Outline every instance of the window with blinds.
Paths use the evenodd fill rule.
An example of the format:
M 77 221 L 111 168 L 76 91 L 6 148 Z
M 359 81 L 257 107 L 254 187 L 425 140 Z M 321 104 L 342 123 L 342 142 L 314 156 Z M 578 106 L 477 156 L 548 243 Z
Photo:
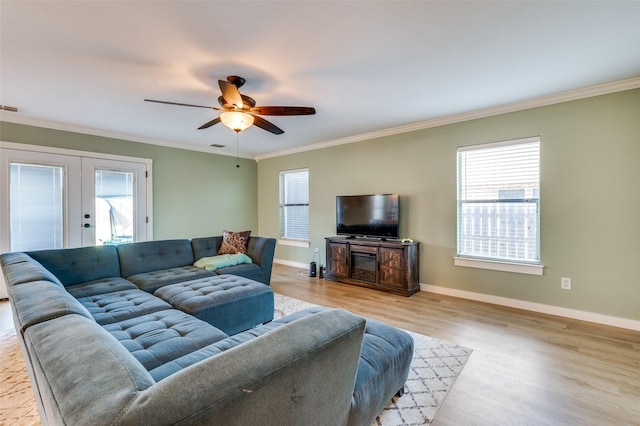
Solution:
M 457 244 L 458 257 L 480 258 L 492 261 L 540 264 L 540 246 L 539 242 L 540 228 L 539 192 L 540 172 L 540 140 L 536 137 L 505 142 L 458 148 L 457 155 Z
M 285 171 L 280 172 L 279 195 L 279 207 L 280 237 L 286 239 L 305 240 L 309 240 L 309 174 L 308 169 L 302 169 L 300 170 Z

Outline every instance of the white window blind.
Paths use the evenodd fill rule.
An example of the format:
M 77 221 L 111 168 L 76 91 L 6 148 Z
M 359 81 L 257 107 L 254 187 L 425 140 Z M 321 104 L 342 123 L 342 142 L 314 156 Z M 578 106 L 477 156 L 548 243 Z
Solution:
M 10 162 L 9 187 L 10 251 L 23 251 L 47 248 L 55 249 L 63 247 L 65 214 L 64 204 L 65 190 L 65 167 Z
M 458 256 L 517 263 L 540 263 L 539 234 L 539 208 L 540 142 L 538 137 L 491 144 L 459 148 L 457 154 L 457 210 L 458 214 L 457 233 L 457 244 Z
M 279 213 L 280 227 L 280 237 L 284 238 L 302 240 L 309 240 L 309 173 L 307 168 L 302 170 L 284 171 L 280 173 L 279 195 L 280 215 Z

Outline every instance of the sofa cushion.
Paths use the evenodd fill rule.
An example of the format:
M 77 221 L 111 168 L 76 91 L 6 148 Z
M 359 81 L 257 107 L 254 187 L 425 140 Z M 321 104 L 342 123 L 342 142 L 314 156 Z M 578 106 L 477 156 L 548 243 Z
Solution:
M 220 275 L 169 285 L 158 289 L 154 294 L 166 301 L 176 308 L 211 324 L 230 335 L 246 330 L 255 326 L 272 320 L 274 311 L 274 297 L 273 290 L 268 286 L 256 281 L 233 275 Z
M 30 256 L 40 263 L 60 280 L 64 286 L 73 285 L 101 279 L 103 278 L 120 276 L 120 266 L 115 246 L 105 246 L 86 247 L 67 249 L 58 249 L 27 252 Z
M 64 289 L 61 285 L 56 284 L 49 281 L 34 281 L 21 285 L 17 285 L 9 288 L 9 292 L 12 303 L 17 316 L 18 327 L 21 332 L 32 325 L 70 314 L 77 314 L 93 320 L 93 318 L 87 309 Z
M 150 241 L 125 244 L 117 247 L 117 251 L 120 262 L 120 276 L 126 277 L 149 272 L 191 265 L 195 262 L 190 240 L 182 239 L 184 240 L 170 240 Z
M 242 264 L 225 267 L 217 269 L 215 272 L 219 274 L 233 275 L 246 278 L 263 283 L 266 279 L 265 275 L 263 271 L 258 265 L 252 263 L 250 264 Z
M 103 325 L 121 321 L 151 313 L 172 308 L 170 304 L 148 293 L 136 288 L 128 290 L 94 295 L 77 299 L 86 308 L 96 321 L 99 324 Z
M 81 425 L 122 424 L 117 422 L 131 405 L 140 399 L 141 392 L 154 386 L 155 382 L 143 366 L 121 345 L 113 337 L 94 321 L 78 315 L 68 315 L 31 326 L 24 333 L 25 345 L 28 349 L 34 376 L 38 384 L 35 390 L 36 398 L 40 393 L 44 411 L 43 424 L 60 425 Z
M 159 381 L 189 366 L 249 341 L 270 331 L 300 319 L 317 313 L 326 311 L 331 309 L 324 307 L 315 307 L 300 311 L 287 316 L 231 336 L 207 346 L 201 349 L 177 358 L 154 369 L 149 371 L 154 380 Z
M 194 258 L 198 259 L 206 257 L 216 256 L 221 245 L 222 241 L 222 236 L 215 236 L 213 237 L 205 237 L 195 238 L 191 240 L 192 249 L 193 249 Z
M 139 289 L 136 285 L 126 279 L 119 277 L 110 277 L 102 279 L 66 287 L 66 290 L 72 295 L 77 298 L 86 297 L 94 295 L 120 291 L 134 289 Z
M 226 338 L 226 334 L 209 324 L 174 308 L 136 317 L 119 322 L 102 326 L 119 340 L 122 345 L 149 371 L 163 364 L 189 353 Z
M 8 286 L 11 286 L 32 281 L 41 281 L 39 280 L 49 281 L 61 286 L 63 284 L 51 272 L 46 269 L 37 261 L 25 253 L 7 253 L 0 256 L 0 261 L 6 277 Z
M 216 272 L 207 270 L 190 265 L 188 266 L 177 267 L 152 271 L 128 276 L 127 279 L 146 292 L 153 293 L 158 289 L 164 286 L 171 284 L 217 275 Z

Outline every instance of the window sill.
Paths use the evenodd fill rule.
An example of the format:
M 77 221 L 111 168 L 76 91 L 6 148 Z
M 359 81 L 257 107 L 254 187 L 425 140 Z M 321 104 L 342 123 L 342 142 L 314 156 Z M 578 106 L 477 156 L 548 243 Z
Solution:
M 280 245 L 287 246 L 299 247 L 308 248 L 310 247 L 310 241 L 306 240 L 303 240 L 287 239 L 282 238 L 278 240 L 278 244 Z
M 463 257 L 454 257 L 454 265 L 459 266 L 476 268 L 524 274 L 535 275 L 539 276 L 543 275 L 544 266 L 539 264 L 515 263 Z

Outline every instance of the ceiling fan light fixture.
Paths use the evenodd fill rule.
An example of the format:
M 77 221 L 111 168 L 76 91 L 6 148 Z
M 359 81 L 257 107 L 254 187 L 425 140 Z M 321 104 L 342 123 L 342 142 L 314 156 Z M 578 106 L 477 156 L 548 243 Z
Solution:
M 228 111 L 220 114 L 220 119 L 224 125 L 237 132 L 239 132 L 246 129 L 252 125 L 254 121 L 254 117 L 250 114 L 242 112 L 234 111 Z
M 197 130 L 206 129 L 221 122 L 227 127 L 238 133 L 254 125 L 275 135 L 283 135 L 284 131 L 269 121 L 261 117 L 261 115 L 274 116 L 312 115 L 316 113 L 315 108 L 311 107 L 285 106 L 257 106 L 254 99 L 239 92 L 238 88 L 244 84 L 245 80 L 237 76 L 228 76 L 227 81 L 217 80 L 222 94 L 217 98 L 221 108 L 216 107 L 149 99 L 143 101 L 165 104 L 211 109 L 221 111 L 221 115 L 200 126 Z

